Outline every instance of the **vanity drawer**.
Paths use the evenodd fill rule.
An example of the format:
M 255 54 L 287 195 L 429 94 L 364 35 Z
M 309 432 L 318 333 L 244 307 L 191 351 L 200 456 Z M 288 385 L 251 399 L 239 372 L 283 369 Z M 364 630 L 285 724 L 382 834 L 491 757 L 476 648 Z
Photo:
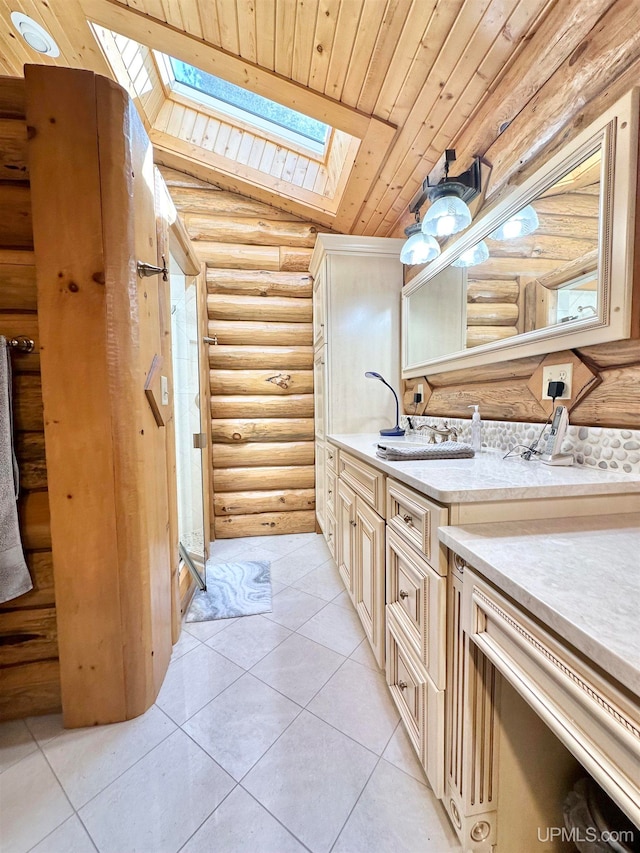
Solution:
M 336 547 L 335 536 L 336 538 L 336 523 L 334 515 L 327 505 L 327 511 L 325 517 L 325 524 L 324 533 L 327 546 L 333 558 L 335 559 Z
M 385 496 L 384 487 L 385 475 L 356 458 L 342 451 L 338 457 L 338 470 L 340 478 L 346 482 L 353 490 L 359 496 L 375 510 L 381 517 L 385 518 Z
M 387 524 L 415 549 L 424 555 L 434 569 L 441 575 L 446 575 L 447 571 L 446 549 L 438 540 L 438 527 L 448 523 L 448 509 L 389 478 L 387 482 Z
M 403 634 L 392 613 L 387 612 L 386 653 L 386 677 L 392 697 L 397 707 L 411 742 L 420 760 L 435 795 L 441 799 L 444 789 L 444 690 L 438 690 L 421 664 L 404 642 Z
M 328 512 L 335 516 L 336 495 L 337 483 L 337 476 L 336 471 L 328 467 L 326 468 L 326 508 Z
M 386 568 L 386 594 L 387 612 L 391 611 L 409 646 L 425 667 L 437 688 L 444 689 L 446 680 L 445 633 L 446 623 L 446 578 L 438 575 L 426 561 L 418 556 L 398 534 L 387 528 Z
M 334 472 L 338 470 L 338 454 L 339 452 L 337 447 L 331 444 L 326 444 L 326 467 L 334 471 Z

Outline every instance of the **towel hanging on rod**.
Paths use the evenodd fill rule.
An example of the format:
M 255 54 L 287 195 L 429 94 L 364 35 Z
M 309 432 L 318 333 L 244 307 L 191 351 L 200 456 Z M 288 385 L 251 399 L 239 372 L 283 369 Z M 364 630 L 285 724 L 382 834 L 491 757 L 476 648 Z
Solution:
M 16 346 L 0 335 L 0 603 L 13 599 L 29 591 L 33 586 L 23 552 L 20 534 L 17 507 L 17 500 L 19 489 L 18 468 L 13 446 L 12 387 L 10 349 Z M 32 345 L 30 349 L 17 348 L 29 353 L 33 347 L 33 341 L 24 339 Z

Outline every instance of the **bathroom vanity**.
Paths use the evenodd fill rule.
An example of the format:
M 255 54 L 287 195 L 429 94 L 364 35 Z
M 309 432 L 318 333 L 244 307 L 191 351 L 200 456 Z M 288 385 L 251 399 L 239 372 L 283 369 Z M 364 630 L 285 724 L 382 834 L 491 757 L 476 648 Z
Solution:
M 379 665 L 385 668 L 387 682 L 410 739 L 434 791 L 442 801 L 466 851 L 488 853 L 535 847 L 535 827 L 561 823 L 560 807 L 573 766 L 571 752 L 637 823 L 640 816 L 637 778 L 640 755 L 640 662 L 629 641 L 633 589 L 640 595 L 636 578 L 621 573 L 640 548 L 640 481 L 628 475 L 576 467 L 556 469 L 487 451 L 471 459 L 390 462 L 375 456 L 379 435 L 328 435 L 326 447 L 326 537 Z M 543 776 L 542 795 L 533 783 Z

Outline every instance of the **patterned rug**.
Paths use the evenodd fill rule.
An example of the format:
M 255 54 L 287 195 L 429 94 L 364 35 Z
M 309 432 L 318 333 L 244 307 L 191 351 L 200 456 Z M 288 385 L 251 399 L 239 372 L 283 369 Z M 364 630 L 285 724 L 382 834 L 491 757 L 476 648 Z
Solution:
M 272 601 L 270 571 L 270 563 L 266 561 L 240 561 L 206 566 L 206 590 L 197 590 L 187 613 L 186 622 L 197 622 L 260 614 L 272 611 Z

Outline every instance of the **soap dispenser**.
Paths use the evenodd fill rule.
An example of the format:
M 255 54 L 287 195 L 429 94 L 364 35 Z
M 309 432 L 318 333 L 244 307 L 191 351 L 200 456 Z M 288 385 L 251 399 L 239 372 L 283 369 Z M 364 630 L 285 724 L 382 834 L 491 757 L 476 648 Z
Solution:
M 467 407 L 475 409 L 471 422 L 471 443 L 472 447 L 475 452 L 480 452 L 482 447 L 482 443 L 481 418 L 479 410 L 479 405 L 471 405 Z

